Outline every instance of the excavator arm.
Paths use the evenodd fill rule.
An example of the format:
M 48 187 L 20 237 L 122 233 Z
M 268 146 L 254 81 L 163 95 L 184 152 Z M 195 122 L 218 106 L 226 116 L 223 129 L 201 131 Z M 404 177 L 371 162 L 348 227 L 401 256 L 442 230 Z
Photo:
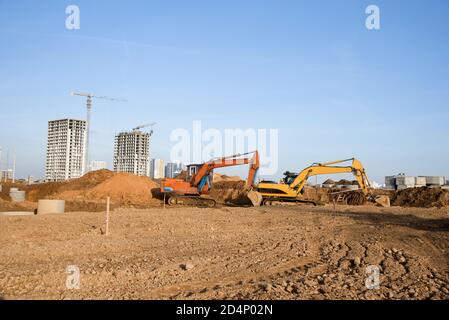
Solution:
M 305 199 L 301 194 L 308 179 L 313 176 L 321 175 L 347 173 L 352 173 L 355 177 L 359 185 L 360 190 L 364 193 L 364 197 L 361 197 L 359 193 L 348 193 L 347 203 L 353 203 L 351 204 L 361 203 L 366 200 L 374 201 L 379 205 L 386 207 L 390 207 L 390 200 L 388 196 L 374 195 L 371 191 L 370 183 L 364 167 L 359 160 L 352 158 L 351 159 L 341 160 L 325 163 L 316 163 L 304 169 L 298 174 L 287 172 L 283 183 L 265 182 L 259 183 L 256 189 L 261 196 L 263 205 L 270 205 L 278 201 L 282 202 L 309 203 L 314 203 L 316 206 L 316 201 Z M 347 162 L 352 162 L 348 165 L 340 165 Z
M 211 160 L 205 163 L 200 167 L 198 171 L 191 179 L 191 186 L 197 188 L 200 194 L 204 191 L 210 189 L 210 174 L 214 169 L 237 166 L 241 165 L 250 164 L 247 181 L 247 186 L 251 188 L 254 186 L 255 179 L 260 166 L 259 153 L 258 151 L 255 151 L 242 154 L 238 154 L 231 156 Z M 249 157 L 250 154 L 254 154 L 252 158 Z M 206 189 L 205 187 L 207 183 L 208 187 Z
M 366 194 L 368 193 L 370 186 L 369 180 L 366 173 L 364 168 L 360 161 L 354 158 L 349 159 L 336 161 L 322 164 L 316 163 L 301 171 L 299 174 L 290 185 L 290 188 L 295 190 L 298 195 L 302 190 L 307 182 L 308 178 L 318 175 L 336 174 L 343 173 L 353 173 L 359 185 L 361 190 Z M 352 161 L 351 165 L 345 166 L 336 166 L 337 164 Z
M 196 174 L 192 178 L 191 182 L 192 186 L 196 187 L 201 185 L 214 169 L 241 165 L 250 164 L 249 172 L 247 179 L 247 187 L 253 187 L 255 178 L 260 165 L 259 155 L 258 151 L 235 155 L 212 160 L 202 165 Z M 247 156 L 251 154 L 254 154 L 252 158 Z
M 258 205 L 263 200 L 255 192 L 255 196 L 251 193 L 254 186 L 255 178 L 260 165 L 259 154 L 256 150 L 255 152 L 241 154 L 210 160 L 209 162 L 199 165 L 193 165 L 187 166 L 195 169 L 188 181 L 179 179 L 168 178 L 161 181 L 161 191 L 164 195 L 164 199 L 168 195 L 166 202 L 170 205 L 195 205 L 211 207 L 216 206 L 216 201 L 207 196 L 212 187 L 212 174 L 214 169 L 249 164 L 250 166 L 247 181 L 247 187 L 251 190 L 248 194 L 248 198 L 254 205 Z M 253 153 L 252 157 L 248 156 Z

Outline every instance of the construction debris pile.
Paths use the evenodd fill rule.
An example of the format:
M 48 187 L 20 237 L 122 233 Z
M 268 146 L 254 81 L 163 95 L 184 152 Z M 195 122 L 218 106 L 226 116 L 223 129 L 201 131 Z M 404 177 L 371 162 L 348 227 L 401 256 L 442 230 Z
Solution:
M 436 207 L 440 208 L 449 206 L 449 190 L 438 188 L 420 187 L 422 188 L 413 188 L 397 191 L 392 199 L 392 203 L 394 206 L 411 207 L 420 207 L 429 208 Z

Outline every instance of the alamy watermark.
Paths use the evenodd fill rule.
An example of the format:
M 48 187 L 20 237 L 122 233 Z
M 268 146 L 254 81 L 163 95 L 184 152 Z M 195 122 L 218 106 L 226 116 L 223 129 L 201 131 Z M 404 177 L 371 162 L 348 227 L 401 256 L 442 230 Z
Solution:
M 170 135 L 170 141 L 175 143 L 171 149 L 170 156 L 171 161 L 177 161 L 185 164 L 196 163 L 202 163 L 217 158 L 239 154 L 243 154 L 258 150 L 260 157 L 260 168 L 259 173 L 262 175 L 273 175 L 277 173 L 279 161 L 278 145 L 279 135 L 278 129 L 256 129 L 252 128 L 242 129 L 225 129 L 221 131 L 214 128 L 203 129 L 202 121 L 194 121 L 192 125 L 192 130 L 181 128 L 173 130 Z
M 381 270 L 380 266 L 374 265 L 369 265 L 371 266 L 367 266 L 365 271 L 368 276 L 365 281 L 365 285 L 368 290 L 379 290 L 380 288 L 380 270 Z
M 380 30 L 381 26 L 380 22 L 380 10 L 379 6 L 373 4 L 366 7 L 365 12 L 367 16 L 365 21 L 365 25 L 368 30 Z M 80 30 L 80 9 L 78 5 L 73 4 L 66 7 L 65 12 L 67 16 L 65 22 L 65 27 L 69 30 Z
M 80 270 L 78 266 L 74 265 L 71 265 L 66 268 L 66 274 L 68 274 L 66 278 L 66 289 L 71 290 L 79 290 L 80 288 Z
M 366 8 L 365 13 L 368 15 L 365 21 L 365 25 L 368 30 L 380 30 L 381 26 L 380 21 L 380 8 L 376 5 L 370 5 Z
M 78 6 L 76 5 L 69 5 L 68 7 L 67 5 L 65 12 L 68 16 L 67 16 L 65 21 L 65 25 L 68 30 L 79 30 L 80 28 L 80 10 Z

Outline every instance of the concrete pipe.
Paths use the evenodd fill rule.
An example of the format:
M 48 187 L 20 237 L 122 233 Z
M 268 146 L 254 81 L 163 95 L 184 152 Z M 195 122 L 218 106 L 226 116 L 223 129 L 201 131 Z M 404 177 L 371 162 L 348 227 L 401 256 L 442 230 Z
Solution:
M 63 200 L 40 200 L 39 199 L 38 204 L 37 214 L 41 215 L 42 214 L 63 214 L 65 211 L 65 201 Z
M 25 191 L 10 191 L 10 193 L 9 194 L 12 202 L 21 202 L 25 201 Z

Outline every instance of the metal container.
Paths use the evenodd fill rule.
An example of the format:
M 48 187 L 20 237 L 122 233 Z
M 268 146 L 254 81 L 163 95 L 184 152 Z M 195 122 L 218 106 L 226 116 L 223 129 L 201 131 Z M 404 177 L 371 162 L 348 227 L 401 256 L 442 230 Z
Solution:
M 63 214 L 65 211 L 65 201 L 63 200 L 40 200 L 39 199 L 38 204 L 37 214 Z

